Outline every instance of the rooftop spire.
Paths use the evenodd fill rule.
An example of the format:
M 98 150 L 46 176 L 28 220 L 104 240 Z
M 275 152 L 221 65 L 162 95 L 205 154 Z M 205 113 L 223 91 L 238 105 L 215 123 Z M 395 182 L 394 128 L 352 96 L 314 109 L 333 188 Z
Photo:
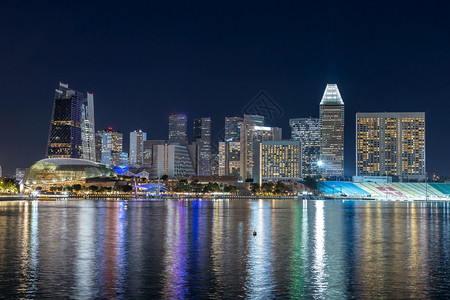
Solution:
M 325 105 L 329 104 L 334 105 L 344 105 L 344 103 L 340 94 L 337 84 L 327 84 L 326 88 L 323 95 L 320 105 Z

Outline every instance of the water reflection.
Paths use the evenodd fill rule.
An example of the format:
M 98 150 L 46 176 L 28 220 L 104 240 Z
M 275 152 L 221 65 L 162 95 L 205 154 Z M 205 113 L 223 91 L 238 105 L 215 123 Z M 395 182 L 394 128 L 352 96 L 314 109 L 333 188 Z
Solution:
M 272 221 L 271 216 L 270 203 L 260 200 L 257 202 L 252 202 L 250 210 L 251 208 L 250 224 L 251 228 L 257 232 L 257 236 L 253 236 L 250 231 L 247 233 L 249 241 L 249 252 L 247 262 L 248 277 L 245 284 L 247 293 L 250 298 L 265 299 L 272 297 L 273 281 L 272 274 L 273 276 L 272 261 L 273 257 L 272 254 L 271 241 L 272 237 L 271 224 Z
M 164 285 L 163 294 L 169 299 L 182 299 L 188 296 L 187 275 L 188 262 L 186 258 L 188 255 L 187 241 L 186 226 L 186 202 L 168 202 L 168 208 L 167 221 L 165 235 L 165 252 L 163 276 Z
M 386 202 L 245 200 L 184 201 L 98 201 L 0 202 L 0 297 L 5 298 L 141 298 L 146 297 L 175 299 L 196 298 L 311 298 L 322 299 L 355 297 L 360 298 L 450 298 L 450 208 L 449 203 L 440 202 L 390 203 Z M 258 236 L 251 235 L 254 229 Z

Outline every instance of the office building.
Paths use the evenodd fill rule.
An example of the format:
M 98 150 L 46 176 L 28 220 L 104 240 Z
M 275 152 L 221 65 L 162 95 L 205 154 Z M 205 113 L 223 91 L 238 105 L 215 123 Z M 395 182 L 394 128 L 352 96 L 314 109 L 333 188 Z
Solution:
M 289 122 L 291 130 L 291 138 L 292 140 L 301 142 L 301 151 L 302 165 L 301 170 L 302 174 L 302 178 L 309 177 L 319 177 L 319 170 L 318 163 L 320 159 L 320 145 L 321 141 L 320 136 L 320 122 L 318 118 L 297 118 L 295 119 L 290 119 Z
M 321 150 L 320 157 L 322 164 L 320 171 L 323 177 L 344 177 L 344 104 L 338 88 L 336 84 L 327 84 L 327 85 L 320 103 L 320 119 L 321 141 Z
M 240 176 L 240 142 L 219 142 L 219 155 L 218 159 L 219 169 L 219 176 Z
M 282 134 L 281 128 L 273 127 L 269 127 L 254 125 L 251 123 L 246 123 L 244 117 L 244 121 L 241 125 L 240 144 L 240 178 L 245 181 L 253 181 L 254 177 L 253 175 L 254 163 L 254 159 L 255 147 L 259 147 L 259 143 L 266 141 L 272 141 L 281 140 Z
M 224 141 L 235 142 L 239 142 L 240 140 L 240 126 L 243 121 L 243 118 L 239 117 L 225 117 L 225 130 Z
M 142 167 L 143 165 L 143 152 L 144 148 L 143 147 L 144 143 L 147 139 L 147 133 L 142 131 L 143 130 L 136 130 L 130 133 L 129 161 L 129 166 Z
M 81 106 L 82 111 L 81 116 L 81 124 L 82 154 L 83 159 L 95 162 L 96 157 L 95 146 L 95 131 L 94 108 L 94 98 L 93 94 L 88 92 L 86 98 L 82 101 Z
M 424 180 L 426 175 L 425 146 L 425 113 L 421 112 L 405 112 L 389 113 L 356 113 L 356 154 L 357 176 L 398 176 L 400 180 L 404 181 L 415 180 Z
M 254 181 L 258 183 L 269 182 L 276 182 L 280 181 L 285 182 L 297 181 L 301 180 L 301 141 L 264 141 L 259 144 L 258 150 L 255 153 Z
M 194 136 L 193 143 L 198 145 L 198 160 L 195 166 L 196 175 L 207 176 L 211 175 L 211 117 L 202 117 L 194 120 L 193 132 Z
M 101 144 L 100 149 L 101 156 L 100 158 L 100 162 L 107 165 L 112 165 L 116 166 L 121 165 L 122 160 L 121 158 L 123 147 L 123 134 L 117 131 L 114 131 L 111 127 L 107 127 L 109 128 L 97 132 L 96 139 L 98 144 L 99 140 Z
M 153 145 L 153 162 L 150 177 L 154 178 L 159 177 L 166 175 L 170 178 L 186 178 L 190 176 L 195 174 L 194 170 L 188 151 L 187 147 L 182 145 L 176 144 L 166 144 L 162 145 Z
M 88 160 L 95 161 L 96 157 L 95 153 L 94 118 L 94 111 L 93 94 L 88 93 L 85 95 L 75 90 L 69 89 L 68 84 L 60 83 L 59 88 L 55 90 L 55 94 L 48 140 L 46 156 L 58 158 L 83 158 Z
M 175 114 L 169 116 L 169 143 L 177 143 L 181 145 L 187 145 L 188 143 L 187 132 L 187 116 L 183 114 Z
M 145 140 L 143 144 L 143 166 L 146 167 L 151 167 L 153 163 L 153 149 L 154 145 L 163 145 L 167 143 L 167 140 Z

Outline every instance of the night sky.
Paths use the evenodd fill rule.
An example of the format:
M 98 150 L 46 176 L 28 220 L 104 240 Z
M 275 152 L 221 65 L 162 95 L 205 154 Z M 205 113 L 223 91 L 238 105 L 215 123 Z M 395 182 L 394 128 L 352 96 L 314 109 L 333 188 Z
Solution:
M 168 114 L 183 113 L 188 115 L 190 132 L 194 117 L 212 116 L 214 137 L 223 129 L 225 116 L 240 116 L 260 90 L 264 90 L 283 113 L 272 117 L 268 125 L 283 127 L 283 138 L 290 138 L 289 118 L 318 117 L 320 100 L 327 83 L 337 83 L 346 106 L 345 153 L 345 175 L 353 175 L 355 168 L 355 112 L 426 111 L 427 172 L 450 175 L 450 124 L 449 119 L 450 85 L 450 1 L 314 1 L 286 3 L 257 1 L 180 1 L 172 2 L 164 1 L 139 3 L 131 1 L 117 3 L 97 1 L 13 1 L 0 1 L 0 67 L 1 131 L 0 162 L 4 174 L 13 174 L 16 167 L 28 167 L 37 160 L 44 158 L 55 89 L 60 81 L 79 91 L 94 93 L 96 130 L 110 126 L 124 133 L 125 148 L 128 152 L 128 133 L 136 128 L 148 132 L 148 139 L 165 139 L 168 133 Z

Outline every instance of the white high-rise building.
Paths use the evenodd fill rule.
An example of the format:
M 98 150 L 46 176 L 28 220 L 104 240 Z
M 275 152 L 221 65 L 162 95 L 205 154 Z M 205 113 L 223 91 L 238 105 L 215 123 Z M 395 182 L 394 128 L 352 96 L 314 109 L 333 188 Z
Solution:
M 82 112 L 81 116 L 82 116 L 81 126 L 82 130 L 81 129 L 82 145 L 82 158 L 87 160 L 94 161 L 96 160 L 95 149 L 95 130 L 94 107 L 94 95 L 91 93 L 87 93 L 87 96 L 82 103 Z
M 322 176 L 327 177 L 344 177 L 344 104 L 338 88 L 336 84 L 327 84 L 327 85 L 320 103 L 320 118 L 321 140 L 321 152 L 320 157 L 322 165 L 320 171 Z
M 147 133 L 142 131 L 143 130 L 136 130 L 130 133 L 129 161 L 129 165 L 139 167 L 143 166 L 144 150 L 144 143 L 147 139 Z

